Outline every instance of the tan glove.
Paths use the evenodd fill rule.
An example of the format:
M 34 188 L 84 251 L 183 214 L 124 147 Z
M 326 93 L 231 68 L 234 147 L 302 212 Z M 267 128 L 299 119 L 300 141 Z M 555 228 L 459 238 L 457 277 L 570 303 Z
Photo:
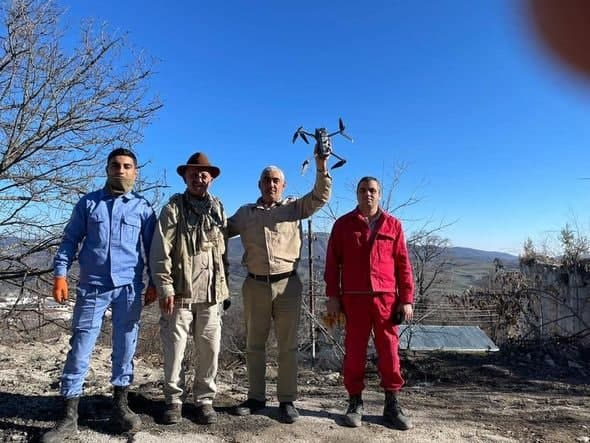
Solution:
M 331 314 L 326 312 L 322 314 L 322 321 L 325 326 L 330 329 L 334 329 L 336 326 L 341 327 L 345 326 L 346 320 L 344 314 L 341 312 L 337 314 Z
M 158 299 L 156 288 L 152 286 L 148 286 L 146 290 L 144 298 L 145 302 L 146 307 Z
M 54 277 L 53 290 L 53 297 L 56 302 L 63 304 L 68 298 L 68 286 L 67 281 L 65 277 L 60 276 L 58 277 Z

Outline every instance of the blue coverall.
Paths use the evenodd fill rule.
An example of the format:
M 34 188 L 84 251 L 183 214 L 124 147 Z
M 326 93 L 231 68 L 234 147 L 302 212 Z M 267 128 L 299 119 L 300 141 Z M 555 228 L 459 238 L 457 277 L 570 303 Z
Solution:
M 68 353 L 61 380 L 61 393 L 66 399 L 80 396 L 92 353 L 99 333 L 105 311 L 110 305 L 112 310 L 112 372 L 111 383 L 115 386 L 128 386 L 133 380 L 133 358 L 136 347 L 142 303 L 144 257 L 148 257 L 156 220 L 155 213 L 148 201 L 137 193 L 131 192 L 115 197 L 102 189 L 86 195 L 78 202 L 64 231 L 64 236 L 54 261 L 54 276 L 65 276 L 77 254 L 80 243 L 82 243 L 78 256 L 80 276 L 72 321 L 71 349 Z

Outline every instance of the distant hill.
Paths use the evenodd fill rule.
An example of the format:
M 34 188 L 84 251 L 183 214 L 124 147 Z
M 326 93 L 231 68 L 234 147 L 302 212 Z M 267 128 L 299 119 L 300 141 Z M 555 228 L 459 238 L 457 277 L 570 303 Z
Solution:
M 0 238 L 0 248 L 3 248 L 11 246 L 15 244 L 19 241 L 17 237 L 11 236 L 6 236 L 8 237 Z
M 501 252 L 481 250 L 463 247 L 452 247 L 447 250 L 448 258 L 453 263 L 448 268 L 449 276 L 447 282 L 437 287 L 435 292 L 442 293 L 459 293 L 472 286 L 483 286 L 487 284 L 490 272 L 494 267 L 494 259 L 499 259 L 506 270 L 512 270 L 518 269 L 519 257 Z M 239 291 L 239 286 L 246 273 L 241 264 L 243 250 L 240 238 L 231 238 L 229 244 L 230 278 L 230 285 L 232 292 Z M 324 268 L 327 243 L 329 234 L 324 232 L 314 233 L 314 240 L 312 240 L 314 272 L 317 278 L 321 280 Z M 308 244 L 307 235 L 304 234 L 302 253 L 302 257 L 299 267 L 299 274 L 304 281 L 308 279 Z
M 496 257 L 506 264 L 517 264 L 519 259 L 517 256 L 506 253 L 493 251 L 488 251 L 462 247 L 450 247 L 450 253 L 453 258 L 461 260 L 467 260 L 492 262 Z
M 494 259 L 498 258 L 506 265 L 510 267 L 514 266 L 518 266 L 518 256 L 502 252 L 480 250 L 466 247 L 452 247 L 448 249 L 449 257 L 456 261 L 463 262 L 492 263 Z M 313 234 L 314 238 L 312 245 L 314 258 L 323 261 L 325 257 L 329 233 L 319 232 Z M 243 248 L 239 236 L 229 240 L 229 248 L 230 263 L 239 264 L 243 253 Z M 302 250 L 302 259 L 306 260 L 308 256 L 308 245 L 307 234 L 304 235 Z
M 470 286 L 479 286 L 487 277 L 494 266 L 493 262 L 497 257 L 507 269 L 518 269 L 518 257 L 503 252 L 487 251 L 463 247 L 453 247 L 448 249 L 448 255 L 452 262 L 451 271 L 453 276 L 451 285 L 442 289 L 444 291 L 461 291 Z M 230 267 L 230 286 L 233 292 L 239 292 L 239 288 L 243 279 L 246 275 L 246 270 L 240 265 L 243 253 L 243 248 L 239 237 L 230 239 L 228 247 Z M 324 232 L 313 233 L 314 238 L 312 242 L 314 271 L 316 278 L 321 280 L 324 268 L 327 243 L 329 234 Z M 302 249 L 302 257 L 299 267 L 299 273 L 304 281 L 308 279 L 308 245 L 307 234 L 304 234 Z M 35 264 L 50 265 L 52 258 L 45 253 L 35 257 Z M 10 288 L 8 284 L 0 281 L 0 294 L 8 292 Z M 5 243 L 13 243 L 13 239 Z

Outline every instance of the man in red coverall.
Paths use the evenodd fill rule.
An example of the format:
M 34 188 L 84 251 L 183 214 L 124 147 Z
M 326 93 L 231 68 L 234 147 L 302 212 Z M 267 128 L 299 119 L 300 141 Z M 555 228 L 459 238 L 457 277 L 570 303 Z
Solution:
M 401 375 L 398 353 L 398 322 L 411 320 L 413 316 L 413 274 L 400 221 L 380 208 L 381 186 L 375 177 L 362 177 L 357 186 L 358 207 L 340 218 L 334 223 L 328 243 L 325 272 L 328 316 L 336 317 L 342 311 L 346 317 L 345 336 L 345 354 L 343 368 L 344 384 L 349 394 L 349 406 L 344 417 L 345 425 L 353 427 L 360 427 L 363 409 L 362 392 L 365 386 L 364 381 L 368 341 L 372 329 L 378 357 L 378 367 L 385 396 L 383 416 L 386 423 L 398 429 L 406 430 L 412 427 L 409 418 L 405 416 L 398 402 L 398 394 L 404 382 Z

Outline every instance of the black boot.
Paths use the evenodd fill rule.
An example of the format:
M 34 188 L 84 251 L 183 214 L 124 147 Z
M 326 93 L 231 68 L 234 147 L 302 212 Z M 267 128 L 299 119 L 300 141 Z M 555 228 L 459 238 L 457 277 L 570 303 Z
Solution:
M 178 403 L 167 404 L 164 411 L 162 415 L 162 424 L 174 424 L 182 422 L 182 404 Z
M 266 407 L 266 401 L 257 400 L 252 398 L 248 398 L 247 400 L 236 406 L 234 411 L 235 415 L 242 416 L 250 415 L 255 413 Z
M 63 405 L 64 417 L 56 423 L 56 426 L 42 436 L 40 441 L 43 443 L 58 443 L 62 442 L 66 439 L 72 437 L 78 433 L 77 421 L 78 419 L 78 414 L 79 396 L 67 399 L 63 399 L 64 407 Z
M 128 400 L 127 396 L 128 392 L 128 386 L 114 386 L 113 409 L 111 419 L 111 423 L 115 429 L 122 433 L 125 432 L 135 432 L 139 430 L 142 424 L 140 417 L 131 410 L 128 406 Z
M 386 391 L 385 394 L 385 403 L 384 408 L 383 415 L 385 422 L 389 424 L 395 428 L 401 430 L 407 430 L 411 428 L 412 424 L 409 418 L 405 416 L 399 404 L 396 392 Z
M 349 405 L 344 417 L 344 422 L 346 426 L 353 427 L 360 427 L 362 423 L 363 405 L 363 401 L 361 395 L 351 395 L 349 399 Z
M 293 403 L 294 402 L 280 402 L 279 407 L 279 418 L 281 422 L 291 424 L 299 419 L 299 414 Z

